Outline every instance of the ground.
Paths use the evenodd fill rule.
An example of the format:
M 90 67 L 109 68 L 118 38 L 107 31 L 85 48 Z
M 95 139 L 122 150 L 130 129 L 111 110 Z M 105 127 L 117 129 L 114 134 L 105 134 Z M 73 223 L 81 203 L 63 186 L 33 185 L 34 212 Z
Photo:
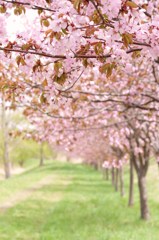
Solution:
M 12 179 L 0 182 L 0 240 L 142 240 L 159 240 L 159 187 L 157 167 L 153 164 L 150 169 L 148 179 L 149 201 L 151 212 L 151 219 L 148 223 L 144 222 L 139 219 L 139 203 L 137 189 L 136 185 L 135 201 L 135 205 L 132 209 L 127 207 L 127 195 L 122 199 L 119 194 L 112 189 L 111 183 L 104 180 L 101 173 L 96 171 L 89 167 L 78 164 L 74 165 L 70 163 L 55 163 L 55 162 L 40 168 L 35 168 L 12 178 Z M 128 191 L 128 172 L 125 174 L 126 192 Z

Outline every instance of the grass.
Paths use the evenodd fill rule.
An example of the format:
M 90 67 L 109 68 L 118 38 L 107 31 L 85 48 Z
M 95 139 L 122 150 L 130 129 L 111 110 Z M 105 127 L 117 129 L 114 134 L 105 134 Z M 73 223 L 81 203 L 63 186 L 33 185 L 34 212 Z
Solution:
M 157 179 L 157 169 L 153 165 L 149 172 L 148 181 L 149 199 L 149 203 L 151 211 L 151 220 L 148 222 L 141 221 L 139 218 L 139 204 L 137 190 L 135 194 L 135 205 L 132 209 L 127 207 L 127 196 L 121 198 L 119 194 L 113 190 L 111 184 L 102 179 L 101 174 L 86 166 L 76 165 L 65 163 L 55 163 L 49 164 L 42 168 L 37 168 L 29 171 L 8 181 L 4 181 L 0 183 L 0 204 L 2 205 L 8 199 L 25 189 L 35 185 L 39 180 L 51 175 L 57 176 L 52 181 L 36 190 L 26 199 L 17 203 L 16 205 L 0 213 L 0 240 L 142 240 L 159 240 L 159 191 Z M 128 175 L 126 172 L 125 176 L 126 190 L 128 187 Z

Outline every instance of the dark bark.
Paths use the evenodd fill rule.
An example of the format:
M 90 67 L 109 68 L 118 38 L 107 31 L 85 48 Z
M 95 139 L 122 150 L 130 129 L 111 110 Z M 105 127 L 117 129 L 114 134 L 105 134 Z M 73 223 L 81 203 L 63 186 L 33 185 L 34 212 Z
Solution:
M 124 186 L 123 171 L 123 168 L 121 167 L 119 171 L 120 183 L 120 193 L 122 197 L 125 195 Z
M 115 176 L 114 167 L 112 167 L 111 171 L 111 175 L 112 185 L 115 186 Z
M 145 178 L 144 174 L 139 174 L 138 177 L 139 195 L 140 193 L 140 205 L 141 219 L 146 220 L 148 220 L 150 216 L 148 205 L 147 196 L 146 182 L 146 178 Z
M 147 192 L 146 185 L 146 176 L 148 168 L 149 162 L 149 153 L 147 153 L 147 157 L 144 159 L 140 157 L 140 159 L 138 159 L 134 158 L 133 161 L 135 167 L 136 173 L 137 171 L 138 184 L 140 199 L 140 215 L 141 219 L 146 220 L 148 220 L 150 216 L 148 204 Z
M 116 168 L 115 175 L 115 191 L 118 191 L 119 189 L 119 170 L 120 169 Z
M 106 179 L 108 182 L 109 178 L 109 169 L 106 169 Z
M 87 164 L 91 165 L 95 170 L 98 170 L 98 166 L 96 162 L 91 162 Z
M 148 170 L 151 146 L 151 137 L 149 133 L 150 133 L 150 125 L 147 125 L 140 129 L 141 128 L 135 128 L 135 126 L 132 122 L 128 122 L 129 125 L 133 132 L 128 138 L 130 146 L 131 155 L 130 157 L 133 163 L 134 168 L 137 174 L 140 199 L 140 209 L 141 219 L 146 220 L 148 220 L 150 215 L 149 212 L 147 195 L 146 182 L 146 175 Z M 137 146 L 138 149 L 143 149 L 137 153 L 134 151 Z M 141 145 L 141 142 L 139 142 L 139 139 L 143 141 L 144 144 Z
M 134 205 L 134 173 L 133 160 L 131 156 L 130 158 L 130 173 L 129 188 L 129 195 L 128 206 L 130 207 Z
M 109 169 L 105 168 L 107 169 L 103 168 L 103 177 L 107 182 L 109 179 Z

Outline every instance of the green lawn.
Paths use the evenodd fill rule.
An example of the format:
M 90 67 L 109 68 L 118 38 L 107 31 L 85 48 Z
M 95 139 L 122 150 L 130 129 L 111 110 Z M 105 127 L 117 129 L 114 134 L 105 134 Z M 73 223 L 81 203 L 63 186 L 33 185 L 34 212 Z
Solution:
M 156 167 L 152 166 L 150 170 L 148 178 L 149 198 L 149 203 L 151 211 L 151 221 L 146 222 L 139 220 L 139 208 L 138 193 L 135 194 L 135 205 L 132 209 L 127 207 L 127 195 L 122 199 L 118 193 L 113 190 L 111 184 L 103 179 L 100 173 L 95 171 L 89 167 L 64 163 L 47 164 L 44 168 L 36 168 L 6 181 L 0 182 L 0 240 L 159 240 L 159 184 Z M 3 208 L 5 203 L 13 200 L 13 206 L 7 209 Z M 128 173 L 125 177 L 127 189 L 128 181 Z M 24 194 L 24 198 L 20 197 Z

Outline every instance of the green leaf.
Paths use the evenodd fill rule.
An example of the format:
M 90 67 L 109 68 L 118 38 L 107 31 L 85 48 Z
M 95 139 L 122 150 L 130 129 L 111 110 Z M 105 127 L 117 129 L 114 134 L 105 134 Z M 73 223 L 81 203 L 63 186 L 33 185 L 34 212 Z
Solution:
M 101 66 L 100 66 L 99 70 L 102 74 L 106 74 L 107 77 L 110 77 L 112 74 L 113 69 L 117 68 L 116 67 L 116 65 L 113 61 L 113 63 L 107 63 Z
M 101 42 L 97 43 L 94 47 L 94 50 L 97 55 L 99 55 L 103 54 L 103 50 L 102 43 Z
M 16 57 L 16 62 L 19 67 L 20 64 L 24 66 L 25 65 L 26 65 L 25 61 L 23 57 L 19 55 L 19 56 Z
M 88 64 L 88 63 L 87 59 L 84 59 L 83 62 L 82 62 L 84 67 L 87 68 Z
M 59 62 L 54 63 L 54 70 L 56 75 L 58 75 L 60 69 L 63 67 L 62 62 L 58 61 Z
M 67 78 L 67 74 L 65 73 L 64 73 L 59 77 L 56 75 L 55 74 L 54 81 L 55 82 L 61 85 L 65 85 L 64 84 Z
M 43 92 L 40 97 L 40 102 L 42 103 L 46 103 L 47 101 L 46 97 L 45 96 Z
M 130 46 L 128 45 L 131 44 L 133 43 L 133 36 L 131 34 L 127 33 L 123 33 L 122 36 L 122 40 L 125 46 L 126 47 Z
M 5 5 L 0 5 L 0 13 L 5 13 L 7 9 L 6 9 Z
M 46 19 L 45 18 L 42 22 L 43 26 L 48 27 L 49 27 L 50 24 L 48 20 Z
M 31 45 L 27 43 L 28 44 L 23 44 L 21 48 L 23 49 L 21 50 L 29 50 L 31 46 Z
M 62 31 L 66 36 L 68 33 L 66 29 L 62 29 Z

